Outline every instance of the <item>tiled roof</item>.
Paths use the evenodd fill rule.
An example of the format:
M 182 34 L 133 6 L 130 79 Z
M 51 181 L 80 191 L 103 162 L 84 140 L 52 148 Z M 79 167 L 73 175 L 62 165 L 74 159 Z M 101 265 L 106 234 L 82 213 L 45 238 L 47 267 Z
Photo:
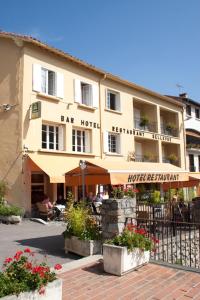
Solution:
M 61 56 L 69 60 L 74 63 L 78 64 L 99 74 L 105 79 L 106 78 L 114 81 L 126 86 L 137 90 L 148 94 L 154 97 L 157 97 L 164 100 L 175 104 L 179 106 L 183 106 L 183 105 L 180 101 L 172 100 L 173 99 L 153 91 L 138 85 L 131 82 L 123 79 L 119 77 L 94 66 L 67 53 L 49 45 L 39 40 L 28 35 L 13 33 L 2 31 L 0 31 L 0 38 L 5 38 L 18 39 L 25 42 L 30 43 L 34 45 L 42 48 L 57 55 Z

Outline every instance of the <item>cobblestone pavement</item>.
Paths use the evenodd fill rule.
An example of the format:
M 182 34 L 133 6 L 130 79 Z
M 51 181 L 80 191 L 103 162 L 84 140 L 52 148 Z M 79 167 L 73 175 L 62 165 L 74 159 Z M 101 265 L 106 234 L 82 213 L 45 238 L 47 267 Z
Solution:
M 147 299 L 158 300 L 162 299 L 165 300 L 179 300 L 200 299 L 200 274 L 161 266 L 154 264 L 149 264 L 139 269 L 121 277 L 119 277 L 107 274 L 103 271 L 103 266 L 102 262 L 95 262 L 97 263 L 90 264 L 83 267 L 60 274 L 59 277 L 63 279 L 63 300 L 105 300 L 114 300 L 118 299 L 129 300 L 149 300 Z
M 65 228 L 65 224 L 60 222 L 51 222 L 46 225 L 41 224 L 31 221 L 27 220 L 23 220 L 22 224 L 14 225 L 8 225 L 0 223 L 0 269 L 5 258 L 9 256 L 13 256 L 17 250 L 23 249 L 28 247 L 39 254 L 37 256 L 39 261 L 43 260 L 44 254 L 48 255 L 47 256 L 47 261 L 50 266 L 52 266 L 56 263 L 64 264 L 80 257 L 72 254 L 64 254 L 64 240 L 61 234 Z

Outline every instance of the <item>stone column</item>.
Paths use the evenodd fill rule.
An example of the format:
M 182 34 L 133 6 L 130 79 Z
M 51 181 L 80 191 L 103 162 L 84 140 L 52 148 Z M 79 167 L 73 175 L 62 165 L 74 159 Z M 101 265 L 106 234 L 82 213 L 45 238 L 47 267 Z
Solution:
M 108 239 L 112 238 L 116 235 L 120 234 L 123 230 L 126 222 L 130 223 L 132 219 L 133 224 L 137 223 L 136 222 L 136 198 L 124 198 L 122 199 L 113 199 L 103 200 L 101 211 L 102 219 L 102 233 L 103 239 Z

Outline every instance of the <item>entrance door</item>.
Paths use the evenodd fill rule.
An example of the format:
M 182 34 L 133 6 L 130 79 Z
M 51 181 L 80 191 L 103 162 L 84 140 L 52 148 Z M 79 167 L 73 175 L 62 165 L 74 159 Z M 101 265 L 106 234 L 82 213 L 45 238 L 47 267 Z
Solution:
M 41 201 L 42 198 L 45 192 L 45 177 L 44 173 L 34 172 L 32 172 L 31 177 L 31 203 L 34 204 L 40 201 Z

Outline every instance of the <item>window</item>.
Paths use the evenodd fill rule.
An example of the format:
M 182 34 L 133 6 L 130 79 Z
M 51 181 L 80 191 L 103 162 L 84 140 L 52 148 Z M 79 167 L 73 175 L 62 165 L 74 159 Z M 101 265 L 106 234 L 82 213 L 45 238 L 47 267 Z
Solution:
M 199 119 L 200 117 L 200 110 L 197 108 L 195 108 L 195 117 Z
M 54 150 L 63 150 L 63 127 L 61 126 L 49 125 L 43 124 L 42 127 L 42 147 L 43 149 Z
M 195 171 L 194 159 L 194 155 L 193 154 L 189 154 L 189 171 L 191 172 L 195 172 L 196 170 Z
M 186 114 L 190 116 L 191 116 L 191 106 L 190 105 L 186 105 Z
M 120 153 L 120 136 L 116 134 L 108 133 L 108 152 L 113 153 Z
M 42 93 L 43 93 L 54 96 L 56 95 L 56 73 L 52 71 L 48 70 L 44 68 L 42 68 L 41 71 L 41 89 Z
M 90 151 L 90 132 L 89 130 L 73 129 L 72 132 L 72 151 L 75 152 L 84 152 L 89 153 Z
M 108 90 L 107 93 L 107 108 L 111 110 L 120 111 L 120 100 L 119 93 L 117 92 L 112 91 Z
M 34 91 L 48 95 L 57 97 L 62 98 L 64 97 L 64 77 L 62 73 L 56 72 L 45 68 L 40 65 L 37 64 L 33 64 L 33 89 Z
M 88 106 L 92 106 L 92 86 L 89 84 L 81 82 L 81 103 L 86 105 Z
M 79 79 L 75 79 L 74 82 L 75 100 L 75 102 L 77 102 L 86 106 L 97 108 L 98 108 L 99 104 L 99 96 L 98 85 L 96 84 L 90 84 L 86 82 L 80 81 Z

